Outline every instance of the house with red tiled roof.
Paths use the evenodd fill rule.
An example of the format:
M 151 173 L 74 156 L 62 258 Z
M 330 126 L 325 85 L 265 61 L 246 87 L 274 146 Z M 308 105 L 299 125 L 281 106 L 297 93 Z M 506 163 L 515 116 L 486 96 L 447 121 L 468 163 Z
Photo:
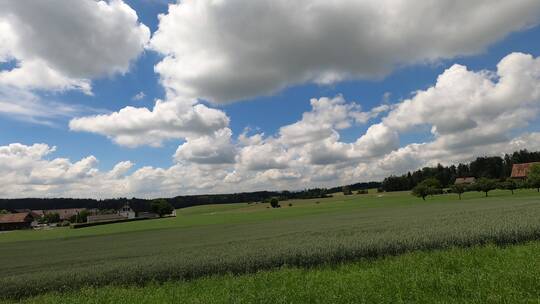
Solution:
M 12 230 L 25 229 L 31 229 L 34 218 L 30 212 L 24 212 L 22 213 L 12 213 L 8 214 L 0 215 L 0 231 Z
M 540 162 L 532 162 L 530 163 L 514 164 L 512 168 L 511 177 L 511 178 L 520 179 L 525 179 L 527 178 L 530 167 L 535 164 L 540 164 Z
M 77 215 L 84 210 L 87 210 L 84 208 L 71 208 L 69 209 L 58 209 L 48 210 L 44 210 L 44 214 L 52 214 L 56 213 L 60 215 L 60 220 L 65 221 L 63 220 L 68 220 L 72 217 Z
M 476 178 L 474 177 L 457 177 L 454 184 L 459 185 L 457 184 L 467 185 L 474 184 L 476 182 Z

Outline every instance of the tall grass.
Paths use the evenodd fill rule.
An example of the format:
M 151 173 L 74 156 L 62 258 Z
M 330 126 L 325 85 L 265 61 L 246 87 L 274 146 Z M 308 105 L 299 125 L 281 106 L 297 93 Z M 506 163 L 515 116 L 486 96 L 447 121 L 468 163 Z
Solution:
M 322 264 L 332 264 L 360 259 L 402 254 L 410 251 L 465 247 L 488 243 L 501 244 L 511 244 L 540 239 L 540 201 L 535 197 L 516 197 L 500 200 L 493 198 L 489 200 L 481 199 L 458 202 L 419 202 L 390 207 L 383 205 L 350 211 L 280 219 L 271 221 L 189 227 L 41 241 L 5 243 L 1 245 L 0 258 L 6 264 L 0 265 L 0 296 L 6 298 L 21 298 L 52 291 L 67 291 L 89 286 L 144 284 L 174 280 L 187 280 L 215 274 L 232 274 L 249 273 L 284 266 L 312 267 Z
M 479 247 L 429 252 L 416 252 L 400 256 L 370 261 L 363 260 L 358 262 L 342 264 L 332 267 L 318 267 L 313 269 L 289 268 L 238 276 L 233 275 L 213 276 L 188 282 L 167 282 L 163 284 L 149 284 L 145 286 L 86 288 L 80 291 L 64 293 L 52 293 L 25 300 L 21 303 L 57 304 L 66 303 L 225 303 L 427 303 L 536 303 L 540 297 L 540 241 L 527 244 L 502 248 L 494 246 Z

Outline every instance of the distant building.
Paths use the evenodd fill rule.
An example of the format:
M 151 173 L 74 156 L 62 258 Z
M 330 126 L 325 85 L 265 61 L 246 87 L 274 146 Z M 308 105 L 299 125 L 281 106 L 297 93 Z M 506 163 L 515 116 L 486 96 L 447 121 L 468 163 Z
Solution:
M 44 210 L 44 214 L 51 214 L 58 213 L 61 221 L 68 220 L 72 217 L 77 215 L 81 212 L 87 209 L 83 208 L 71 208 L 69 209 L 58 209 L 48 210 Z
M 110 221 L 116 221 L 120 220 L 133 219 L 137 217 L 137 213 L 131 208 L 129 204 L 126 203 L 126 204 L 115 213 L 107 214 L 101 214 L 91 215 L 87 216 L 87 223 L 101 222 Z
M 535 164 L 540 164 L 540 162 L 532 162 L 530 163 L 514 164 L 512 168 L 511 178 L 520 179 L 526 179 L 528 175 L 531 166 Z
M 112 214 L 91 215 L 87 216 L 87 223 L 103 222 L 112 221 L 125 220 L 128 218 L 116 213 Z
M 145 218 L 147 219 L 158 218 L 160 217 L 159 214 L 151 212 L 139 212 L 137 218 Z
M 30 212 L 23 212 L 21 213 L 15 213 L 0 215 L 0 231 L 14 230 L 23 229 L 31 229 L 34 221 L 34 218 Z
M 135 211 L 131 208 L 129 204 L 126 203 L 118 212 L 118 214 L 126 218 L 131 219 L 135 218 L 136 216 L 136 215 Z
M 476 182 L 476 178 L 474 177 L 457 177 L 454 183 L 456 185 L 468 185 L 473 184 Z
M 37 218 L 42 218 L 45 214 L 44 210 L 32 210 L 29 212 L 31 212 L 34 217 L 34 218 L 39 219 Z

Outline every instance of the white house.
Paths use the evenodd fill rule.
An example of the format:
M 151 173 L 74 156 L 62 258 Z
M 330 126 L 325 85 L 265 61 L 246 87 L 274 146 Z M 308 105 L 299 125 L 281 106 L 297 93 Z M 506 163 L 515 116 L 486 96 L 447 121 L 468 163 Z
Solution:
M 118 212 L 118 215 L 122 216 L 128 219 L 134 219 L 136 216 L 136 214 L 134 210 L 126 203 Z

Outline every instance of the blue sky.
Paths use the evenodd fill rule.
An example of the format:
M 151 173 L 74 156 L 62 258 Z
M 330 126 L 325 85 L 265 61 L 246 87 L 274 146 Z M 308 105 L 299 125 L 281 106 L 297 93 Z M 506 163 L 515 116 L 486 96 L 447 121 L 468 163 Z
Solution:
M 317 84 L 314 79 L 297 80 L 293 78 L 278 87 L 268 86 L 272 93 L 262 90 L 257 94 L 234 100 L 217 100 L 220 96 L 212 95 L 215 100 L 208 102 L 204 96 L 195 96 L 197 103 L 224 113 L 230 120 L 226 128 L 232 131 L 231 142 L 237 155 L 242 154 L 238 136 L 248 127 L 250 135 L 264 133 L 263 138 L 268 142 L 279 141 L 280 128 L 299 122 L 303 114 L 312 110 L 310 99 L 314 98 L 342 96 L 345 104 L 358 104 L 364 112 L 383 104 L 398 107 L 403 100 L 415 98 L 417 91 L 426 90 L 436 84 L 438 77 L 455 64 L 466 66 L 468 70 L 477 73 L 483 70 L 496 71 L 498 63 L 511 53 L 518 52 L 529 54 L 534 58 L 540 55 L 540 27 L 536 25 L 540 14 L 534 13 L 526 25 L 511 23 L 504 25 L 497 24 L 504 32 L 484 34 L 478 29 L 480 36 L 494 36 L 470 50 L 465 46 L 457 50 L 433 50 L 441 53 L 410 61 L 395 54 L 391 64 L 380 68 L 385 71 L 381 75 L 361 76 L 350 76 L 325 84 Z M 97 114 L 109 115 L 128 106 L 152 109 L 157 99 L 170 103 L 172 91 L 178 95 L 178 87 L 184 88 L 186 84 L 184 76 L 172 75 L 177 78 L 174 86 L 160 83 L 160 77 L 171 76 L 155 71 L 155 66 L 169 56 L 161 43 L 152 42 L 155 46 L 143 48 L 120 72 L 110 72 L 96 76 L 81 75 L 91 83 L 92 95 L 86 94 L 81 90 L 65 88 L 33 87 L 20 89 L 34 94 L 49 107 L 59 104 L 81 107 L 76 114 L 46 119 L 50 124 L 44 125 L 7 111 L 0 114 L 0 147 L 18 143 L 28 147 L 39 142 L 57 148 L 55 152 L 42 155 L 43 160 L 51 161 L 57 158 L 68 158 L 72 164 L 92 154 L 99 161 L 92 167 L 101 172 L 106 172 L 122 161 L 129 161 L 135 164 L 128 169 L 132 173 L 145 166 L 165 169 L 183 164 L 186 168 L 197 162 L 186 158 L 173 157 L 179 146 L 186 142 L 186 136 L 174 136 L 160 141 L 160 145 L 138 144 L 119 144 L 110 139 L 118 134 L 108 134 L 104 131 L 70 130 L 69 121 L 77 117 L 91 117 Z M 126 1 L 124 5 L 136 12 L 138 18 L 133 26 L 146 26 L 153 40 L 157 29 L 163 32 L 164 41 L 173 36 L 164 37 L 173 30 L 160 25 L 157 14 L 166 14 L 169 19 L 174 21 L 175 15 L 169 14 L 167 1 L 148 1 Z M 430 131 L 438 123 L 427 120 L 422 123 L 416 123 L 411 127 L 392 127 L 397 131 L 399 144 L 372 161 L 378 161 L 409 145 L 436 142 L 441 135 Z M 391 110 L 387 109 L 383 114 L 373 117 L 366 123 L 353 123 L 345 128 L 337 127 L 336 123 L 330 127 L 340 135 L 337 144 L 353 144 L 366 133 L 371 126 L 381 124 Z M 527 117 L 527 125 L 504 130 L 505 134 L 518 137 L 540 132 L 538 116 Z M 295 170 L 281 166 L 263 168 L 258 174 L 274 174 L 271 176 L 300 176 L 302 169 Z M 32 60 L 18 54 L 14 46 L 12 58 L 3 60 L 0 70 L 8 73 L 20 63 Z M 475 153 L 500 153 L 508 151 L 493 151 L 491 145 L 466 152 L 455 161 L 467 160 Z M 221 167 L 223 174 L 219 179 L 243 169 L 237 156 L 234 164 L 227 168 Z M 236 190 L 235 185 L 230 187 L 204 188 L 200 191 L 219 192 Z M 280 188 L 287 184 L 277 179 L 276 185 L 270 181 L 256 187 Z M 184 10 L 182 14 L 190 13 L 187 7 L 191 2 L 171 5 Z M 424 165 L 441 160 L 435 158 L 427 160 L 423 158 L 416 165 Z M 360 168 L 358 161 L 348 159 L 347 166 Z M 189 21 L 179 20 L 179 27 L 189 26 Z M 184 47 L 180 39 L 170 48 Z M 523 102 L 538 104 L 534 96 Z M 345 74 L 358 72 L 341 67 Z M 280 158 L 274 155 L 259 155 L 263 158 Z M 339 183 L 341 179 L 327 181 L 330 185 Z M 365 179 L 376 177 L 376 173 L 368 173 Z M 323 167 L 331 171 L 345 164 L 335 164 L 336 168 Z M 194 90 L 202 91 L 204 87 L 194 85 Z M 145 95 L 141 99 L 133 98 L 141 92 Z M 197 171 L 208 164 L 198 163 Z M 71 72 L 65 73 L 74 79 L 79 79 Z M 360 173 L 355 173 L 353 178 L 362 179 Z M 15 28 L 16 21 L 6 19 Z M 404 46 L 405 51 L 415 46 Z M 285 150 L 292 149 L 284 143 Z M 381 176 L 390 172 L 380 171 Z M 196 135 L 189 135 L 193 141 Z M 344 37 L 345 48 L 348 40 Z M 360 67 L 359 74 L 365 73 Z M 145 193 L 137 190 L 132 193 Z M 18 100 L 7 100 L 14 103 Z M 304 152 L 290 152 L 300 154 Z

